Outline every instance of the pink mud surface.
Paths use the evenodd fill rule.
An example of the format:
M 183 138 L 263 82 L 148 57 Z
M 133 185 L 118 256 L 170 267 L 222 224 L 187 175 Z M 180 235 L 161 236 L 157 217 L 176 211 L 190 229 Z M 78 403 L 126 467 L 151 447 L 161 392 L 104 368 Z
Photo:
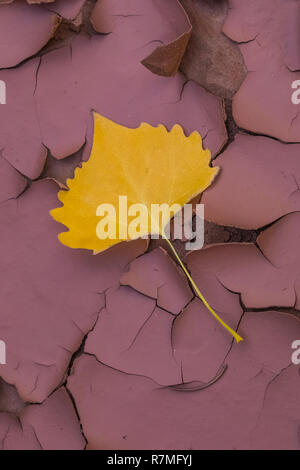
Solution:
M 292 363 L 292 342 L 300 338 L 300 112 L 300 107 L 291 102 L 291 83 L 300 79 L 300 3 L 296 0 L 230 0 L 222 32 L 238 46 L 248 72 L 232 101 L 232 115 L 225 115 L 225 102 L 179 72 L 173 77 L 157 76 L 140 63 L 160 45 L 169 43 L 185 32 L 186 20 L 176 0 L 123 0 L 61 0 L 46 2 L 0 1 L 0 79 L 6 83 L 6 104 L 0 104 L 0 339 L 7 344 L 6 364 L 0 365 L 0 449 L 300 449 L 300 421 L 299 366 Z M 169 129 L 178 122 L 188 134 L 197 129 L 221 171 L 213 184 L 202 197 L 206 219 L 217 230 L 231 227 L 240 237 L 238 244 L 222 240 L 185 256 L 185 263 L 205 297 L 225 322 L 238 331 L 245 340 L 237 345 L 194 294 L 184 275 L 162 243 L 149 244 L 144 240 L 121 244 L 100 255 L 61 246 L 56 236 L 63 228 L 50 217 L 49 211 L 58 205 L 57 192 L 81 161 L 89 158 L 93 134 L 92 109 L 127 127 L 135 127 L 144 121 L 154 125 L 162 123 Z M 255 242 L 245 243 L 244 233 L 255 234 Z

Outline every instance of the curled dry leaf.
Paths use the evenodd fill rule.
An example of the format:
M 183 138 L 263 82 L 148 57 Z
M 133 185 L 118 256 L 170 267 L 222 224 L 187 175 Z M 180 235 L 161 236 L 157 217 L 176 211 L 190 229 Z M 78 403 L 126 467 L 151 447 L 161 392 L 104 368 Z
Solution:
M 208 91 L 223 98 L 231 98 L 240 87 L 247 74 L 247 70 L 242 55 L 237 44 L 222 33 L 222 28 L 227 15 L 228 9 L 227 0 L 212 1 L 204 0 L 181 0 L 182 5 L 187 13 L 192 25 L 192 34 L 181 64 L 180 69 L 183 72 L 187 79 L 195 81 Z
M 178 16 L 180 16 L 180 22 L 174 24 L 174 18 L 171 17 L 170 22 L 173 27 L 173 32 L 176 37 L 168 40 L 165 44 L 160 45 L 142 61 L 142 64 L 154 73 L 159 75 L 168 77 L 173 76 L 177 73 L 191 36 L 192 28 L 189 18 L 180 3 L 177 0 L 178 6 Z M 169 6 L 164 3 L 160 3 L 160 8 L 165 7 L 169 10 Z M 181 26 L 179 31 L 178 24 Z

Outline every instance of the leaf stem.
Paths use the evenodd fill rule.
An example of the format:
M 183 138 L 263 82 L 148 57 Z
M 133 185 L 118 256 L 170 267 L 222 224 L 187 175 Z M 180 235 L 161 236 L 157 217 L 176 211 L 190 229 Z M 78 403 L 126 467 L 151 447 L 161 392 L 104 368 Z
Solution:
M 175 248 L 164 232 L 162 231 L 161 235 L 167 242 L 179 263 L 182 269 L 189 280 L 195 291 L 206 307 L 210 312 L 221 324 L 228 332 L 230 332 L 236 341 L 238 343 L 244 339 L 241 336 L 224 322 L 213 309 L 206 300 L 200 291 L 180 257 Z

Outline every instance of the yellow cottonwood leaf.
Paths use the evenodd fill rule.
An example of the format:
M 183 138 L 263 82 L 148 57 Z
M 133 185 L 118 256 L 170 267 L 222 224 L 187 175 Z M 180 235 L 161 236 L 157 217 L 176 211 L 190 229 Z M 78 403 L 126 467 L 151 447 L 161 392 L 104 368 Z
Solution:
M 65 225 L 69 230 L 59 234 L 59 240 L 68 247 L 90 249 L 97 253 L 105 250 L 121 241 L 131 239 L 128 227 L 124 228 L 119 220 L 119 196 L 127 196 L 127 205 L 141 204 L 148 209 L 148 215 L 141 221 L 139 237 L 153 232 L 162 235 L 167 241 L 198 295 L 210 311 L 225 328 L 240 342 L 240 336 L 223 322 L 208 304 L 195 284 L 170 241 L 165 237 L 164 226 L 168 220 L 154 219 L 150 209 L 153 204 L 167 204 L 171 206 L 176 203 L 181 208 L 194 197 L 205 190 L 211 183 L 218 171 L 218 167 L 209 167 L 211 156 L 209 150 L 203 150 L 201 137 L 197 131 L 186 137 L 180 125 L 175 125 L 169 133 L 162 124 L 156 127 L 143 123 L 136 129 L 128 129 L 94 112 L 94 140 L 91 155 L 88 161 L 82 164 L 82 168 L 77 168 L 73 179 L 67 181 L 69 191 L 59 191 L 59 198 L 63 206 L 52 210 L 51 214 L 55 220 Z M 116 209 L 117 235 L 114 239 L 100 239 L 97 234 L 97 227 L 100 218 L 96 211 L 100 204 L 110 204 Z
M 138 129 L 130 129 L 115 123 L 95 112 L 94 117 L 94 140 L 91 155 L 88 161 L 75 170 L 75 177 L 66 181 L 70 191 L 59 191 L 59 199 L 65 206 L 50 211 L 53 218 L 67 226 L 70 231 L 59 234 L 59 241 L 72 248 L 84 248 L 100 252 L 125 239 L 130 239 L 129 233 L 121 238 L 101 240 L 97 237 L 96 228 L 100 218 L 96 214 L 97 206 L 103 203 L 113 204 L 116 209 L 118 234 L 119 230 L 119 196 L 127 196 L 128 206 L 137 203 L 145 205 L 149 211 L 148 229 L 151 225 L 151 204 L 178 204 L 182 207 L 195 196 L 202 192 L 210 185 L 218 171 L 217 167 L 211 168 L 209 165 L 211 156 L 209 150 L 203 150 L 201 136 L 195 131 L 187 138 L 179 125 L 175 125 L 169 133 L 162 124 L 155 128 L 143 122 Z M 147 234 L 149 230 L 142 230 L 141 236 Z M 163 227 L 158 222 L 160 234 Z

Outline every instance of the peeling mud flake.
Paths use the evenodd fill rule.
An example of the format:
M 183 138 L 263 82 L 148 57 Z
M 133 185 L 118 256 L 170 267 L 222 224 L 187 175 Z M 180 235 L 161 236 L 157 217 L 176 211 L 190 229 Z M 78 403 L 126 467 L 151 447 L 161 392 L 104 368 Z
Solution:
M 0 155 L 0 203 L 4 202 L 10 199 L 17 198 L 25 189 L 27 185 L 27 181 L 25 177 L 24 177 L 19 173 Z
M 15 416 L 6 412 L 0 413 L 0 443 L 2 450 L 80 450 L 84 449 L 86 443 L 81 431 L 73 405 L 69 396 L 65 389 L 61 388 L 39 405 L 27 405 L 18 413 Z
M 55 3 L 53 3 L 53 0 L 48 1 L 43 3 L 49 3 L 49 5 L 45 5 L 45 7 L 48 11 L 53 12 L 65 19 L 70 21 L 76 18 L 84 4 L 86 0 L 55 0 Z M 36 3 L 40 3 L 42 2 L 34 2 Z
M 31 6 L 19 1 L 9 5 L 0 5 L 0 68 L 4 68 L 13 67 L 29 57 L 37 53 L 49 40 L 53 35 L 59 23 L 59 17 L 54 13 L 44 9 L 42 6 Z
M 207 299 L 210 303 L 218 301 L 218 290 L 214 291 L 219 284 L 229 291 L 240 295 L 240 298 L 245 308 L 252 309 L 267 308 L 273 306 L 277 306 L 293 308 L 295 306 L 296 298 L 294 286 L 295 284 L 295 274 L 289 273 L 287 269 L 279 269 L 270 262 L 258 248 L 253 244 L 243 244 L 235 243 L 210 247 L 197 253 L 192 253 L 187 256 L 187 263 L 197 283 L 203 283 L 202 276 L 207 277 L 209 282 Z M 203 291 L 205 295 L 205 283 Z
M 217 179 L 210 188 L 205 191 L 201 200 L 205 207 L 205 215 L 206 219 L 217 224 L 238 227 L 245 229 L 256 229 L 267 225 L 287 214 L 300 210 L 300 162 L 299 158 L 300 152 L 300 145 L 287 145 L 266 137 L 237 134 L 235 139 L 219 157 L 213 161 L 213 166 L 219 166 L 221 170 Z
M 30 178 L 38 178 L 43 169 L 47 154 L 47 150 L 42 144 L 39 121 L 36 112 L 36 105 L 34 99 L 34 95 L 36 84 L 36 79 L 40 62 L 39 59 L 34 59 L 14 69 L 0 71 L 0 79 L 6 83 L 7 96 L 6 105 L 0 105 L 0 118 L 1 122 L 0 131 L 0 147 L 2 150 L 2 156 L 17 170 Z
M 176 265 L 162 248 L 158 248 L 132 262 L 128 272 L 124 273 L 121 278 L 122 285 L 128 285 L 139 292 L 156 300 L 158 306 L 174 314 L 179 314 L 191 299 L 193 295 L 187 283 L 187 281 L 180 268 Z

